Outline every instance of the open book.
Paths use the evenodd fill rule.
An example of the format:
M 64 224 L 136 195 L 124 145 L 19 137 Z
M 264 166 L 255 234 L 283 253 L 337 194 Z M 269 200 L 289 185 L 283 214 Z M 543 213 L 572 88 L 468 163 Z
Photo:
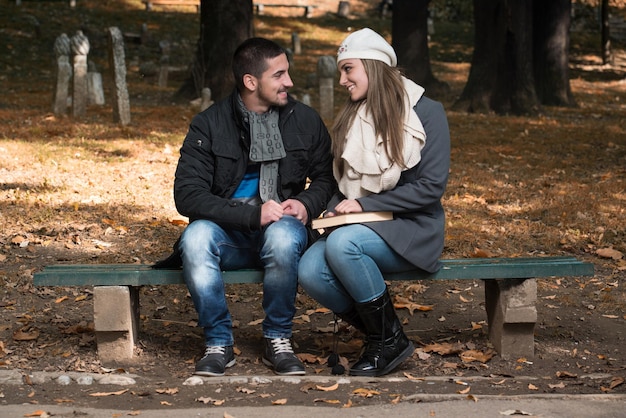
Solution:
M 382 221 L 393 219 L 393 213 L 386 211 L 379 211 L 375 212 L 360 212 L 350 213 L 314 219 L 312 222 L 312 229 L 321 229 L 340 225 L 358 223 Z

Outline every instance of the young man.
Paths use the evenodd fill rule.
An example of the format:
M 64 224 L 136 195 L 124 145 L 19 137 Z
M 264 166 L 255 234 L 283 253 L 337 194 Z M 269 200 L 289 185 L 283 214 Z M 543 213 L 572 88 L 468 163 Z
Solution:
M 191 220 L 176 246 L 182 261 L 184 277 L 199 317 L 199 326 L 204 328 L 206 348 L 204 357 L 196 364 L 195 374 L 220 377 L 235 362 L 231 318 L 226 302 L 221 271 L 245 268 L 264 268 L 263 307 L 266 315 L 262 325 L 264 338 L 263 362 L 280 375 L 302 375 L 306 370 L 291 348 L 292 322 L 295 311 L 298 261 L 314 235 L 309 223 L 322 212 L 337 186 L 332 174 L 332 159 L 329 134 L 320 117 L 315 111 L 290 97 L 287 90 L 294 86 L 288 72 L 289 65 L 285 51 L 274 42 L 261 38 L 250 38 L 238 47 L 233 58 L 233 72 L 238 86 L 232 94 L 194 117 L 180 151 L 180 157 L 175 175 L 174 196 L 177 210 Z

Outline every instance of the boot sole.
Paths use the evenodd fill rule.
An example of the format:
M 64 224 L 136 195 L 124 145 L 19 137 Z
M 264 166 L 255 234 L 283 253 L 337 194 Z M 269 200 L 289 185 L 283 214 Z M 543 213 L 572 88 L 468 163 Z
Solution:
M 382 376 L 387 374 L 394 370 L 398 366 L 405 360 L 412 355 L 415 349 L 411 341 L 410 340 L 408 345 L 399 355 L 382 370 L 365 371 L 355 370 L 350 369 L 349 375 L 353 376 L 376 377 Z

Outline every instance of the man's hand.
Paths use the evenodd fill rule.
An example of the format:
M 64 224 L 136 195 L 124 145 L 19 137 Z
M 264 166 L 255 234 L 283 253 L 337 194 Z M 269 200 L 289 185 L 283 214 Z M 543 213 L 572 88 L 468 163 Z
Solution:
M 294 217 L 305 225 L 307 224 L 308 220 L 308 214 L 306 209 L 304 205 L 299 200 L 293 199 L 288 199 L 281 203 L 281 206 L 283 210 L 285 215 L 290 215 Z
M 283 216 L 284 212 L 283 208 L 281 204 L 273 200 L 270 200 L 262 204 L 261 209 L 261 226 L 264 226 L 272 222 L 278 221 Z

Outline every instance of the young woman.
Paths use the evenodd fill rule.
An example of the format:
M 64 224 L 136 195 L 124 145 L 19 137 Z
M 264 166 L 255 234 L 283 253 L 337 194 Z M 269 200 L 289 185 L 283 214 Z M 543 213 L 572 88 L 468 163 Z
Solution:
M 336 119 L 332 131 L 335 177 L 341 190 L 330 202 L 325 216 L 367 211 L 393 211 L 393 220 L 340 226 L 328 231 L 304 253 L 299 265 L 299 282 L 307 293 L 346 321 L 366 334 L 366 344 L 362 356 L 350 369 L 350 374 L 360 376 L 380 376 L 389 373 L 414 352 L 413 345 L 404 333 L 383 278 L 383 273 L 422 269 L 429 272 L 437 272 L 444 241 L 444 212 L 441 201 L 448 179 L 450 152 L 450 138 L 446 115 L 442 105 L 424 96 L 424 89 L 401 75 L 394 50 L 379 34 L 367 28 L 352 33 L 341 43 L 337 58 L 341 84 L 349 92 L 349 99 Z

